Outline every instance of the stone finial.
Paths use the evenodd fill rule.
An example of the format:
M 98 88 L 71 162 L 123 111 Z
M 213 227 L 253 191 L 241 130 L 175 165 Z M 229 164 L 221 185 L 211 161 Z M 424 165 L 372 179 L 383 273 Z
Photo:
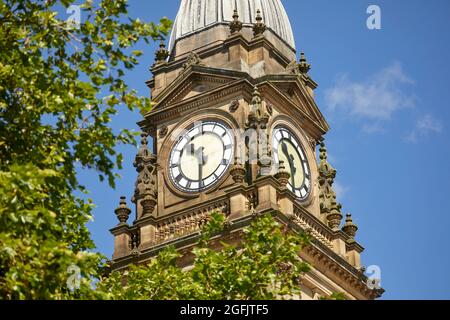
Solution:
M 329 227 L 334 230 L 338 230 L 342 220 L 343 216 L 341 212 L 342 205 L 338 204 L 336 200 L 336 196 L 334 196 L 334 197 L 331 201 L 331 208 L 329 212 L 327 213 L 326 218 L 327 218 Z
M 275 178 L 279 181 L 282 188 L 286 188 L 286 187 L 289 182 L 289 180 L 291 177 L 290 173 L 287 171 L 283 160 L 279 162 L 279 167 L 278 172 L 275 176 Z
M 243 183 L 245 179 L 246 171 L 242 165 L 239 159 L 236 156 L 235 161 L 233 166 L 231 169 L 230 173 L 233 179 L 236 184 L 241 184 Z
M 263 19 L 261 15 L 261 12 L 258 8 L 256 15 L 256 22 L 253 27 L 253 31 L 254 35 L 255 38 L 263 35 L 267 28 L 263 21 Z
M 164 39 L 162 38 L 161 37 L 159 49 L 155 52 L 155 57 L 156 63 L 161 63 L 165 62 L 169 55 L 169 51 L 166 49 Z
M 310 71 L 311 67 L 312 66 L 308 63 L 304 52 L 302 52 L 301 55 L 300 61 L 298 65 L 298 67 L 300 71 L 302 74 L 306 74 Z
M 334 230 L 338 230 L 342 220 L 343 216 L 341 212 L 342 207 L 337 201 L 337 197 L 335 192 L 333 188 L 334 180 L 336 176 L 336 171 L 328 162 L 327 150 L 325 144 L 321 143 L 320 149 L 319 182 L 320 189 L 319 192 L 320 205 L 321 213 L 326 215 L 329 227 Z
M 141 145 L 135 159 L 134 165 L 138 173 L 138 177 L 136 183 L 135 193 L 132 200 L 136 204 L 141 204 L 143 208 L 143 212 L 142 216 L 152 214 L 157 202 L 157 157 L 151 153 L 148 148 L 148 135 L 144 132 L 141 137 Z
M 233 17 L 233 21 L 229 23 L 231 34 L 235 34 L 240 32 L 242 29 L 243 25 L 241 21 L 240 22 L 239 17 L 237 9 L 234 9 Z
M 119 225 L 123 225 L 127 224 L 128 219 L 131 212 L 131 209 L 127 207 L 126 198 L 127 197 L 122 196 L 120 199 L 120 203 L 118 207 L 115 209 L 115 213 L 119 221 Z
M 349 241 L 352 242 L 354 241 L 358 229 L 357 225 L 353 223 L 352 215 L 351 214 L 347 214 L 346 217 L 346 222 L 344 226 L 342 227 L 342 231 L 346 233 L 349 237 L 350 238 Z

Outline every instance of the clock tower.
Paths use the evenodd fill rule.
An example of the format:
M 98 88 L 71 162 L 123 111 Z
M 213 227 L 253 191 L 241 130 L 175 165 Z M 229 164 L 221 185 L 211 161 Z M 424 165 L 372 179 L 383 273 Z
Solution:
M 357 228 L 350 215 L 344 218 L 333 187 L 336 172 L 328 162 L 324 139 L 329 127 L 315 102 L 314 93 L 317 85 L 309 74 L 310 66 L 303 53 L 296 59 L 296 47 L 289 19 L 280 0 L 182 0 L 168 46 L 162 41 L 151 70 L 154 77 L 147 82 L 155 105 L 139 124 L 143 132 L 141 144 L 134 163 L 137 171 L 136 186 L 132 198 L 133 210 L 129 209 L 124 196 L 115 212 L 120 222 L 111 232 L 116 240 L 111 269 L 120 271 L 130 264 L 147 262 L 167 245 L 173 245 L 186 254 L 181 264 L 189 265 L 189 252 L 199 238 L 199 231 L 212 212 L 220 212 L 226 216 L 229 231 L 224 235 L 224 241 L 234 241 L 240 237 L 240 232 L 258 214 L 273 214 L 280 223 L 298 231 L 308 230 L 314 239 L 300 256 L 314 267 L 302 280 L 302 299 L 314 299 L 341 291 L 350 299 L 375 299 L 381 295 L 382 289 L 370 289 L 360 258 L 363 248 L 355 239 Z

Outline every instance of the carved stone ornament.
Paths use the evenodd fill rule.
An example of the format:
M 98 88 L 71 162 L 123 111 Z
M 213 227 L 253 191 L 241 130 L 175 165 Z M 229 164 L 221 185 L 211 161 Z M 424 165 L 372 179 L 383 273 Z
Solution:
M 263 23 L 263 19 L 261 15 L 261 12 L 258 8 L 256 15 L 256 22 L 253 27 L 253 33 L 255 38 L 263 35 L 267 28 L 265 24 Z
M 155 53 L 155 57 L 156 63 L 161 63 L 165 62 L 169 55 L 169 51 L 166 49 L 165 44 L 163 39 L 161 39 L 159 48 Z
M 296 60 L 293 60 L 287 65 L 286 70 L 289 73 L 296 74 L 300 74 L 299 68 L 298 64 Z
M 183 69 L 185 69 L 185 70 L 194 65 L 199 65 L 203 66 L 204 64 L 197 53 L 193 52 L 191 52 L 188 56 L 186 61 L 183 65 Z
M 230 105 L 229 109 L 230 113 L 234 113 L 235 112 L 239 109 L 240 105 L 240 102 L 237 100 L 235 100 L 231 102 Z
M 164 138 L 167 135 L 168 131 L 168 127 L 165 125 L 164 125 L 160 128 L 159 132 L 159 136 L 160 138 Z
M 291 177 L 290 173 L 287 171 L 283 161 L 279 161 L 279 167 L 278 172 L 275 176 L 275 178 L 279 181 L 282 188 L 286 188 L 289 182 L 289 180 Z
M 134 165 L 138 173 L 138 177 L 136 183 L 135 193 L 133 198 L 133 202 L 136 203 L 140 202 L 143 208 L 143 212 L 142 216 L 144 216 L 152 214 L 157 203 L 157 157 L 151 153 L 148 148 L 148 134 L 142 134 L 141 145 L 135 160 Z
M 233 166 L 231 169 L 230 173 L 233 179 L 236 184 L 241 184 L 244 182 L 245 178 L 246 172 L 239 159 L 235 157 L 235 161 Z
M 311 67 L 312 66 L 308 63 L 304 52 L 302 52 L 301 55 L 300 62 L 298 66 L 301 73 L 306 74 L 310 71 Z
M 358 229 L 357 225 L 353 223 L 352 217 L 351 214 L 347 214 L 346 217 L 346 222 L 344 226 L 342 228 L 343 232 L 344 232 L 348 235 L 350 239 L 349 242 L 354 242 L 354 239 L 358 230 Z
M 333 188 L 334 180 L 336 176 L 336 170 L 328 163 L 327 158 L 327 151 L 326 147 L 324 143 L 322 143 L 320 149 L 319 181 L 320 189 L 319 195 L 320 203 L 320 207 L 321 213 L 326 215 L 329 227 L 334 230 L 338 230 L 340 225 L 343 217 L 341 210 L 342 206 L 338 203 L 337 204 L 336 194 Z
M 266 103 L 266 108 L 267 112 L 271 117 L 273 114 L 273 109 L 274 111 L 273 106 L 271 103 Z
M 248 118 L 247 127 L 255 129 L 260 128 L 260 127 L 265 129 L 270 118 L 268 113 L 263 107 L 261 95 L 257 87 L 255 86 L 252 96 L 252 100 L 250 104 L 250 112 Z
M 235 9 L 232 18 L 233 16 L 233 20 L 234 21 L 230 22 L 230 30 L 231 34 L 235 34 L 240 32 L 242 29 L 243 25 L 241 21 L 240 22 L 239 17 L 237 9 Z
M 260 171 L 260 176 L 266 176 L 271 174 L 272 170 L 272 159 L 269 146 L 269 141 L 267 129 L 267 125 L 270 119 L 270 116 L 267 111 L 264 107 L 262 101 L 261 95 L 257 87 L 255 86 L 252 96 L 252 100 L 250 104 L 250 111 L 248 116 L 248 120 L 246 124 L 247 129 L 252 129 L 256 131 L 257 141 L 257 150 L 258 164 Z
M 126 197 L 122 196 L 120 199 L 120 201 L 119 208 L 118 206 L 115 210 L 115 213 L 119 221 L 119 225 L 123 225 L 127 224 L 128 219 L 132 209 L 128 208 L 126 201 Z

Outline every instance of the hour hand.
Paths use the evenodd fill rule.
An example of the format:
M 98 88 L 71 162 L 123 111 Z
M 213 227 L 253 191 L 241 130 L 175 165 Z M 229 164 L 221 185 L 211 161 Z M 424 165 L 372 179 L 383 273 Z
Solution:
M 206 161 L 204 153 L 204 147 L 200 147 L 196 149 L 194 143 L 192 143 L 186 146 L 186 150 L 189 155 L 194 157 L 200 165 L 204 165 L 205 161 Z
M 205 165 L 208 159 L 208 157 L 209 156 L 205 155 L 204 150 L 205 148 L 203 147 L 201 147 L 194 151 L 194 155 L 197 160 L 201 166 Z

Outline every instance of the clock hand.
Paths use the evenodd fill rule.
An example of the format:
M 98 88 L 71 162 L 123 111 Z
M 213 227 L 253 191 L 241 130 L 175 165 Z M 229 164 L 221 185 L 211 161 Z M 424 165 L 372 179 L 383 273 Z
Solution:
M 199 170 L 199 181 L 200 187 L 204 187 L 202 186 L 203 176 L 203 167 L 206 163 L 207 159 L 207 157 L 204 153 L 204 147 L 200 147 L 196 150 L 195 151 L 195 156 L 198 162 Z
M 290 159 L 291 159 L 290 163 L 292 174 L 292 185 L 295 190 L 296 188 L 295 181 L 295 177 L 297 170 L 296 166 L 295 165 L 294 157 L 291 153 L 290 155 Z
M 194 143 L 189 143 L 191 144 L 186 145 L 185 149 L 187 153 L 195 158 L 198 164 L 198 168 L 199 178 L 198 180 L 200 185 L 200 189 L 202 187 L 201 182 L 202 184 L 202 177 L 203 157 L 203 152 L 202 147 L 196 149 Z
M 288 148 L 286 143 L 283 140 L 282 145 L 282 151 L 288 161 L 291 173 L 291 183 L 293 187 L 293 189 L 296 189 L 295 184 L 295 176 L 297 169 L 294 164 L 294 156 L 291 154 L 289 154 Z

